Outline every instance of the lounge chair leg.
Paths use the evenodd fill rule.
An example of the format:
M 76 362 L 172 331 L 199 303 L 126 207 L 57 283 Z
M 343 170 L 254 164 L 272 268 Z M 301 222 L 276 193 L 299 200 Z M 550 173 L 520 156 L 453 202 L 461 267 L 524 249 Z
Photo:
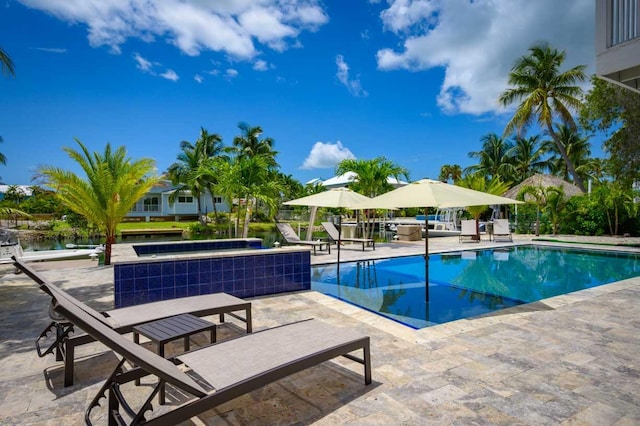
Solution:
M 55 358 L 56 356 L 56 361 L 62 361 L 64 357 L 63 356 L 63 352 L 64 352 L 61 345 L 63 345 L 64 344 L 62 340 L 64 332 L 63 328 L 60 324 L 56 324 L 56 338 L 59 343 L 56 346 L 56 351 Z
M 252 333 L 252 316 L 251 309 L 249 306 L 245 311 L 245 316 L 246 326 L 247 334 Z
M 367 341 L 367 344 L 363 347 L 364 367 L 365 384 L 367 385 L 371 384 L 372 381 L 371 366 L 370 347 Z
M 74 352 L 75 350 L 74 345 L 67 341 L 65 344 L 64 370 L 64 387 L 68 387 L 73 385 L 74 377 Z

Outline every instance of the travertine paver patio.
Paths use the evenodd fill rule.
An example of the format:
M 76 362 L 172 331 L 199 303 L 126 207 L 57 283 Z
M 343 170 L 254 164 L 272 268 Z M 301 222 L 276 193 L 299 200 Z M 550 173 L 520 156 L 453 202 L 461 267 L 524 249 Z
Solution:
M 198 424 L 551 424 L 640 425 L 640 361 L 637 354 L 640 343 L 640 278 L 627 280 L 506 310 L 486 317 L 459 321 L 416 331 L 313 291 L 253 299 L 254 329 L 259 329 L 311 317 L 361 331 L 372 337 L 373 385 L 364 386 L 360 366 L 347 360 L 331 361 L 294 375 L 203 414 L 191 423 Z M 97 342 L 78 350 L 75 386 L 63 389 L 61 365 L 51 357 L 38 359 L 32 342 L 48 322 L 48 299 L 25 275 L 14 275 L 11 267 L 4 267 L 0 281 L 0 359 L 4 362 L 0 374 L 0 424 L 83 424 L 84 410 L 117 361 L 115 355 Z M 35 264 L 50 279 L 99 310 L 113 307 L 112 271 L 110 267 L 96 267 L 94 262 Z M 372 256 L 382 257 L 404 253 L 421 253 L 422 244 L 379 245 Z M 475 248 L 480 245 L 458 244 L 456 239 L 432 239 L 431 250 Z M 139 402 L 152 387 L 125 388 L 125 392 Z M 220 337 L 240 334 L 240 326 L 222 325 Z M 363 252 L 346 247 L 340 259 L 362 258 Z M 315 256 L 314 262 L 332 261 L 329 257 Z

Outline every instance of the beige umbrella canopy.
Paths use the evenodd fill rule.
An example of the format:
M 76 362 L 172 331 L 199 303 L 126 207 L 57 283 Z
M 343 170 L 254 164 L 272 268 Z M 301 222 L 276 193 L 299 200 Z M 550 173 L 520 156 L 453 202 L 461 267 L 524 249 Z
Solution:
M 527 186 L 540 187 L 546 188 L 551 187 L 562 187 L 565 195 L 569 198 L 575 195 L 579 195 L 583 193 L 577 186 L 566 181 L 559 177 L 546 174 L 536 174 L 521 182 L 521 183 L 513 187 L 503 194 L 504 197 L 515 199 L 523 188 Z M 528 202 L 531 195 L 528 195 L 525 198 Z
M 395 208 L 418 207 L 435 207 L 440 208 L 508 204 L 521 204 L 521 202 L 511 199 L 437 181 L 428 179 L 422 179 L 381 195 L 361 204 L 360 208 Z

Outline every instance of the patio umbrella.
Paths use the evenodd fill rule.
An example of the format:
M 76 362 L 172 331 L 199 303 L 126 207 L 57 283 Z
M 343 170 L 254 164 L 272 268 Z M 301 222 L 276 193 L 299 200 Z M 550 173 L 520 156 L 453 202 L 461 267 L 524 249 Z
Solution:
M 427 297 L 428 303 L 428 283 L 429 279 L 428 270 L 428 207 L 444 208 L 451 207 L 463 207 L 487 205 L 516 204 L 523 203 L 512 199 L 498 196 L 429 179 L 422 179 L 376 197 L 362 203 L 360 208 L 392 208 L 425 207 L 425 250 Z
M 322 207 L 356 209 L 360 209 L 362 204 L 370 202 L 371 198 L 365 196 L 344 187 L 333 189 L 282 203 L 288 205 L 296 205 Z M 339 268 L 340 258 L 341 230 L 341 219 L 339 215 L 338 239 L 337 243 L 338 245 L 337 262 Z

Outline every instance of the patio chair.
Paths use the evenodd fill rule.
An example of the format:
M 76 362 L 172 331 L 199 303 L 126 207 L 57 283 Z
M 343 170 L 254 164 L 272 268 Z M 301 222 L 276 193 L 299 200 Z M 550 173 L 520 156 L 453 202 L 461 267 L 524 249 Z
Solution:
M 212 315 L 219 315 L 220 322 L 224 322 L 224 316 L 227 314 L 245 323 L 247 333 L 252 333 L 251 303 L 225 293 L 218 293 L 180 298 L 143 304 L 111 310 L 100 313 L 76 299 L 58 287 L 50 283 L 23 261 L 14 259 L 15 266 L 22 271 L 39 285 L 41 290 L 52 298 L 52 302 L 59 297 L 63 297 L 119 334 L 131 333 L 134 327 L 141 324 L 186 313 L 200 317 Z M 50 311 L 52 321 L 39 336 L 36 341 L 37 354 L 42 357 L 55 352 L 56 360 L 64 362 L 64 387 L 73 385 L 75 347 L 96 341 L 90 334 L 76 332 L 72 323 L 67 318 L 61 317 Z M 41 343 L 55 332 L 56 339 L 46 348 L 41 347 Z M 244 318 L 235 312 L 245 311 Z
M 478 233 L 477 234 L 476 221 L 472 219 L 470 220 L 461 220 L 461 231 L 459 237 L 459 242 L 462 242 L 464 240 L 469 240 L 475 242 L 480 242 L 480 239 Z
M 512 242 L 513 241 L 512 234 L 510 230 L 509 223 L 508 219 L 495 219 L 493 222 L 493 238 L 496 242 L 498 238 Z
M 101 398 L 106 398 L 108 424 L 126 424 L 124 415 L 130 417 L 130 424 L 157 424 L 161 425 L 178 424 L 235 398 L 258 389 L 272 382 L 339 356 L 343 356 L 364 365 L 364 380 L 366 385 L 371 384 L 370 338 L 350 329 L 336 327 L 313 319 L 268 329 L 225 341 L 180 355 L 172 359 L 165 359 L 125 338 L 82 309 L 62 294 L 54 299 L 53 310 L 58 313 L 121 356 L 121 360 L 89 405 L 85 413 L 85 421 L 91 425 L 92 410 L 102 404 Z M 137 412 L 127 402 L 125 393 L 130 387 L 121 386 L 147 376 L 156 376 L 159 380 Z M 146 419 L 146 414 L 154 413 L 151 401 L 166 382 L 177 388 L 180 399 L 190 398 L 169 411 L 157 410 L 156 418 Z M 125 360 L 136 366 L 125 371 Z M 350 352 L 363 350 L 361 359 Z M 143 388 L 136 388 L 136 392 L 144 392 Z M 182 363 L 187 370 L 178 368 Z
M 285 240 L 286 244 L 299 245 L 305 245 L 313 247 L 313 254 L 316 255 L 316 250 L 318 247 L 321 251 L 325 245 L 329 254 L 330 254 L 330 241 L 313 241 L 301 240 L 289 223 L 276 223 L 277 228 Z
M 362 250 L 364 251 L 366 246 L 371 246 L 375 251 L 375 240 L 366 238 L 356 238 L 346 237 L 340 236 L 340 242 L 354 242 L 362 244 Z M 339 235 L 339 231 L 332 222 L 322 222 L 321 224 L 328 234 L 332 241 L 337 243 Z

